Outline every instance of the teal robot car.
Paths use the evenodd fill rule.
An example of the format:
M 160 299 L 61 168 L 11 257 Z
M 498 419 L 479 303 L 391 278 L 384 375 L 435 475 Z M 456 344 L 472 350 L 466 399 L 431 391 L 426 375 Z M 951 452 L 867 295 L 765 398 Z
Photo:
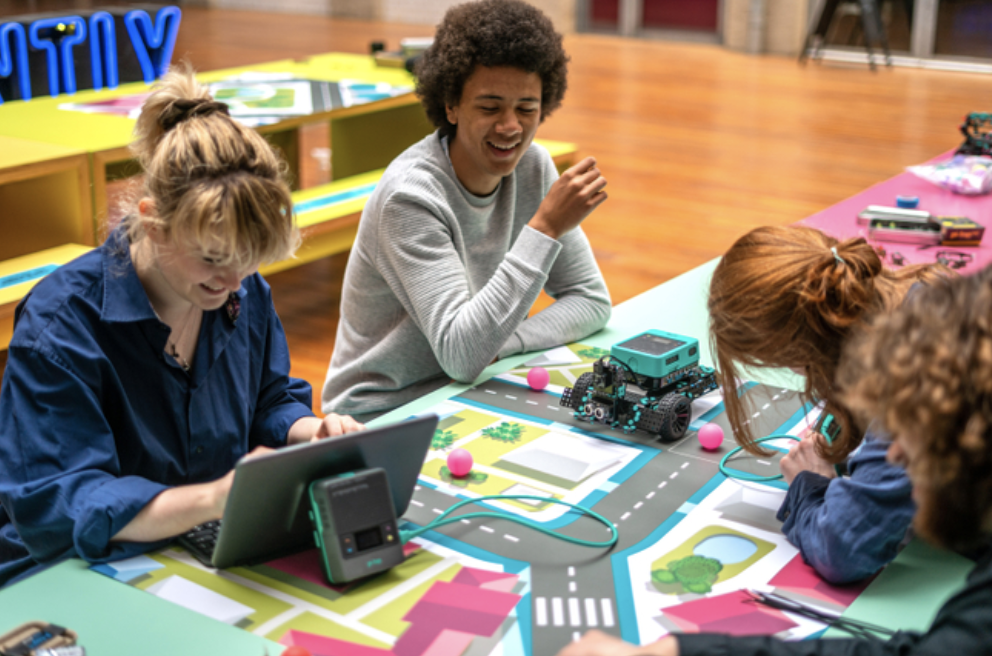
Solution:
M 609 355 L 595 361 L 592 372 L 581 375 L 573 387 L 565 389 L 560 401 L 561 406 L 573 409 L 576 418 L 609 426 L 627 433 L 642 429 L 665 442 L 674 442 L 685 436 L 692 418 L 691 401 L 717 388 L 713 369 L 699 364 L 699 345 L 697 339 L 657 330 L 649 330 L 612 347 Z

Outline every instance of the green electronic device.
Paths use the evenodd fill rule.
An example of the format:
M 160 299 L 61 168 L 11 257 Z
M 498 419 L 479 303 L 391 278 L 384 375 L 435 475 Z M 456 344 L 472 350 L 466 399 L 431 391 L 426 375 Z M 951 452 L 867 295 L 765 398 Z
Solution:
M 345 583 L 390 569 L 404 561 L 403 547 L 400 539 L 387 474 L 380 467 L 315 480 L 309 485 L 310 515 L 314 528 L 314 539 L 320 553 L 325 574 L 331 584 Z

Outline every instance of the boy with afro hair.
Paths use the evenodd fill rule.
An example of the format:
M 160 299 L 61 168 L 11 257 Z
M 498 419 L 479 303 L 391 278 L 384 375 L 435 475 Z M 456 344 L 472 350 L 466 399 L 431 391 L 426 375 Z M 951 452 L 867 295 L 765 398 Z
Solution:
M 325 412 L 346 412 L 366 421 L 449 383 L 450 379 L 470 383 L 495 359 L 522 352 L 540 350 L 583 338 L 605 326 L 611 311 L 610 297 L 580 224 L 606 197 L 604 179 L 590 156 L 560 176 L 546 150 L 532 142 L 539 124 L 561 104 L 567 84 L 567 61 L 560 36 L 544 13 L 520 0 L 484 0 L 455 6 L 446 13 L 433 42 L 417 64 L 417 93 L 437 131 L 410 147 L 390 164 L 365 208 L 346 271 L 336 343 L 321 400 Z M 530 319 L 527 314 L 543 288 L 556 301 Z

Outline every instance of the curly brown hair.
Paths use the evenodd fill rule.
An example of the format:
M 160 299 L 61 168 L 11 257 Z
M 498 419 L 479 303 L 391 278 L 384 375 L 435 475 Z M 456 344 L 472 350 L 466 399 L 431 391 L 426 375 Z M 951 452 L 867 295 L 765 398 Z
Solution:
M 483 0 L 454 6 L 448 10 L 438 27 L 431 47 L 426 50 L 416 65 L 416 92 L 424 106 L 428 118 L 439 130 L 442 136 L 453 137 L 457 127 L 447 121 L 446 108 L 460 102 L 465 83 L 478 66 L 493 67 L 513 67 L 539 76 L 542 84 L 541 103 L 541 122 L 560 106 L 567 87 L 567 64 L 569 60 L 562 46 L 562 35 L 556 32 L 552 23 L 540 10 L 520 0 Z
M 865 419 L 880 419 L 908 456 L 907 466 L 919 506 L 914 524 L 921 535 L 940 545 L 964 550 L 982 543 L 992 531 L 992 268 L 973 276 L 948 279 L 916 294 L 891 315 L 878 319 L 873 327 L 847 344 L 838 372 L 837 386 L 846 405 Z
M 825 403 L 825 411 L 833 415 L 841 427 L 840 433 L 832 445 L 821 444 L 821 455 L 834 463 L 841 460 L 862 442 L 864 426 L 859 426 L 847 409 L 834 398 L 833 382 L 844 342 L 874 313 L 891 310 L 901 304 L 909 288 L 918 280 L 930 281 L 950 272 L 945 266 L 920 265 L 894 270 L 886 269 L 875 251 L 862 237 L 840 241 L 816 229 L 802 226 L 769 226 L 756 228 L 737 240 L 720 261 L 712 277 L 708 302 L 711 348 L 723 389 L 727 415 L 737 441 L 749 452 L 764 455 L 749 426 L 749 406 L 736 394 L 725 392 L 736 388 L 743 377 L 741 367 L 764 368 L 788 368 L 805 372 L 804 400 Z

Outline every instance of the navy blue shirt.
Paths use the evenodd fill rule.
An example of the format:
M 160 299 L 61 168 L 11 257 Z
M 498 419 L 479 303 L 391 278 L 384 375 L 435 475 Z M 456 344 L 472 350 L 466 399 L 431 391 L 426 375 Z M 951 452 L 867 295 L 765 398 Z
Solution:
M 191 371 L 187 373 L 164 350 L 170 330 L 155 313 L 133 267 L 125 238 L 118 230 L 101 247 L 59 268 L 40 282 L 20 306 L 0 395 L 0 584 L 73 555 L 94 562 L 113 561 L 155 548 L 164 543 L 112 543 L 110 538 L 126 526 L 150 500 L 169 487 L 211 481 L 227 473 L 241 457 L 257 445 L 276 447 L 285 444 L 290 426 L 301 417 L 312 416 L 310 385 L 289 375 L 290 359 L 283 329 L 274 309 L 268 285 L 258 273 L 245 279 L 225 307 L 204 313 Z
M 847 464 L 849 476 L 830 479 L 810 471 L 801 471 L 792 482 L 777 517 L 784 522 L 782 529 L 788 540 L 799 549 L 805 561 L 825 579 L 833 583 L 847 583 L 871 576 L 895 558 L 911 524 L 916 508 L 912 498 L 912 484 L 904 469 L 886 462 L 886 453 L 891 442 L 878 438 L 869 431 L 860 449 L 852 455 Z

